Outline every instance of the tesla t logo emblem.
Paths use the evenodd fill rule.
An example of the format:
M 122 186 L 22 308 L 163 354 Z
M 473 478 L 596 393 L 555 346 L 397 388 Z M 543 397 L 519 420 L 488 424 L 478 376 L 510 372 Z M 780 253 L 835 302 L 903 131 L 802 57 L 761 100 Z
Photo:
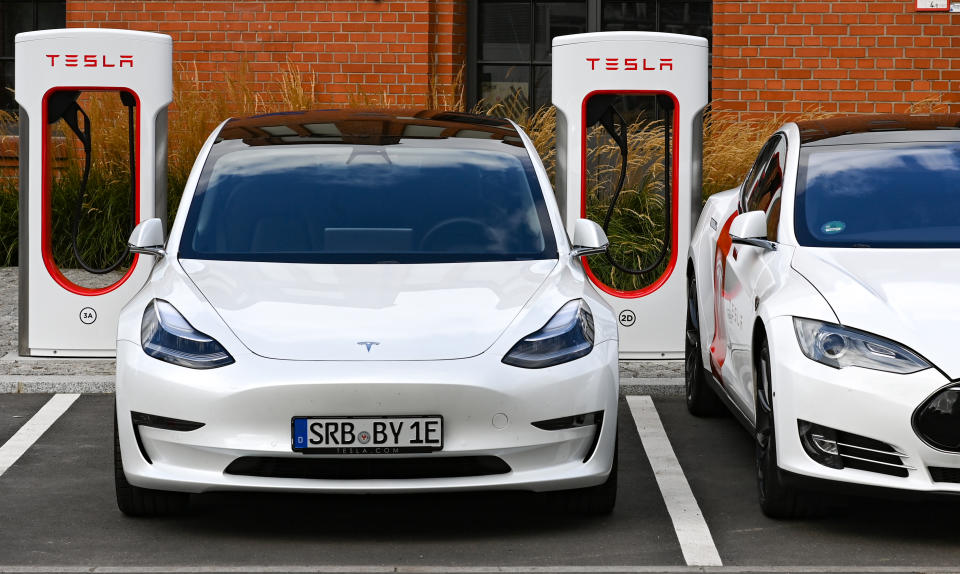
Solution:
M 67 67 L 98 67 L 102 68 L 123 67 L 134 67 L 133 55 L 119 55 L 119 59 L 105 55 L 91 54 L 46 54 L 45 56 L 49 59 L 51 67 L 55 67 L 58 62 Z
M 367 341 L 361 341 L 356 343 L 359 345 L 365 346 L 368 353 L 369 353 L 372 347 L 373 346 L 381 344 L 379 342 Z

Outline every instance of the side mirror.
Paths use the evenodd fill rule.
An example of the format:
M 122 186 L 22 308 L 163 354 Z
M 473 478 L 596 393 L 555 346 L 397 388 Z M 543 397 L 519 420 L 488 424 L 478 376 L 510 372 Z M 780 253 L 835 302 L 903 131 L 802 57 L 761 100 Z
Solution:
M 574 229 L 573 246 L 571 253 L 571 257 L 578 257 L 597 254 L 606 252 L 609 244 L 609 241 L 602 227 L 592 220 L 586 219 L 578 219 L 575 223 Z
M 776 250 L 776 243 L 767 240 L 767 224 L 765 212 L 758 210 L 740 214 L 736 216 L 731 224 L 729 234 L 733 244 L 749 245 L 771 250 Z
M 159 258 L 165 257 L 166 253 L 163 247 L 164 241 L 163 222 L 158 218 L 153 218 L 144 221 L 137 225 L 133 231 L 128 241 L 128 247 L 131 252 L 141 254 L 153 255 Z

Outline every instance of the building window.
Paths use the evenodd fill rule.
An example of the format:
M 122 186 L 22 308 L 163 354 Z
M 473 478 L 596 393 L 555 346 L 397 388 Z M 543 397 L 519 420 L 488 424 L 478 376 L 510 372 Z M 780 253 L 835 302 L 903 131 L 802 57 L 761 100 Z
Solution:
M 13 111 L 17 105 L 13 97 L 14 81 L 14 40 L 17 33 L 36 30 L 65 28 L 66 12 L 65 0 L 1 0 L 0 5 L 0 110 Z
M 683 34 L 711 38 L 712 2 L 703 0 L 676 1 L 676 0 L 617 1 L 605 0 L 602 7 L 601 29 L 605 31 L 652 31 Z
M 474 65 L 477 81 L 473 104 L 479 103 L 488 107 L 497 103 L 534 109 L 549 103 L 551 77 L 550 73 L 551 41 L 554 36 L 587 32 L 587 0 L 573 1 L 488 0 L 474 3 L 476 10 L 476 59 Z
M 487 108 L 502 104 L 504 114 L 516 117 L 550 103 L 551 75 L 551 43 L 554 36 L 597 31 L 655 31 L 686 34 L 711 38 L 712 2 L 707 0 L 478 0 L 470 3 L 467 82 L 468 105 Z

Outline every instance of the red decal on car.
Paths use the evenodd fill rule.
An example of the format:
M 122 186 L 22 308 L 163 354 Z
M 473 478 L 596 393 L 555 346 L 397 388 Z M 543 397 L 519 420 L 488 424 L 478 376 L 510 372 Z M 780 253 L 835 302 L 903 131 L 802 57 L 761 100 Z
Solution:
M 723 382 L 721 372 L 726 356 L 726 334 L 723 321 L 721 306 L 724 299 L 728 297 L 728 291 L 725 284 L 726 276 L 726 261 L 733 245 L 729 233 L 730 227 L 738 212 L 734 211 L 728 218 L 719 232 L 715 253 L 713 276 L 714 298 L 714 328 L 715 332 L 710 347 L 710 364 L 712 372 L 719 382 Z

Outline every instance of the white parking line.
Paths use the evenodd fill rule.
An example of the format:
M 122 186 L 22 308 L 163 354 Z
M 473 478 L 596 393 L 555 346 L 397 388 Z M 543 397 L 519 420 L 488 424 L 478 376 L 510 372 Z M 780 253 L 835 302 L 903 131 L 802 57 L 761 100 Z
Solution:
M 4 474 L 43 434 L 76 400 L 81 395 L 77 394 L 56 394 L 28 421 L 4 444 L 0 448 L 0 477 Z
M 684 558 L 688 566 L 721 566 L 722 562 L 710 532 L 663 427 L 650 395 L 625 397 L 631 412 L 679 541 Z

